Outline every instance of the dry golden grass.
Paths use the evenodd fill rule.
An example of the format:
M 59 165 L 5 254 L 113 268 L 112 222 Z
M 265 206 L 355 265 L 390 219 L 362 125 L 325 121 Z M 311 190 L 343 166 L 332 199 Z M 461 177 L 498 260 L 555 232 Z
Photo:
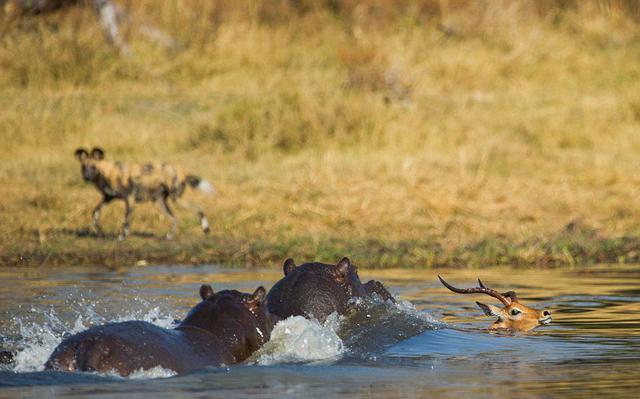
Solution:
M 639 259 L 640 228 L 638 161 L 640 150 L 640 30 L 623 2 L 590 2 L 563 8 L 532 2 L 499 2 L 479 13 L 477 2 L 369 2 L 354 5 L 347 1 L 337 10 L 306 2 L 245 3 L 165 0 L 159 10 L 137 2 L 128 3 L 134 15 L 171 33 L 181 45 L 168 51 L 141 38 L 132 27 L 128 36 L 134 55 L 122 58 L 105 42 L 91 12 L 83 9 L 24 20 L 13 25 L 0 40 L 0 186 L 0 251 L 3 263 L 130 263 L 141 259 L 172 262 L 278 263 L 287 256 L 330 260 L 346 253 L 365 266 L 416 266 L 495 263 L 546 264 Z M 74 148 L 95 145 L 105 147 L 107 158 L 128 161 L 165 160 L 178 163 L 212 181 L 221 191 L 215 198 L 189 193 L 190 199 L 204 203 L 212 223 L 212 236 L 203 237 L 192 214 L 179 211 L 181 233 L 169 244 L 159 239 L 170 223 L 150 204 L 135 207 L 132 230 L 149 233 L 124 242 L 90 236 L 90 211 L 100 198 L 96 190 L 81 181 Z M 117 203 L 102 213 L 106 230 L 115 233 L 122 220 L 122 206 Z

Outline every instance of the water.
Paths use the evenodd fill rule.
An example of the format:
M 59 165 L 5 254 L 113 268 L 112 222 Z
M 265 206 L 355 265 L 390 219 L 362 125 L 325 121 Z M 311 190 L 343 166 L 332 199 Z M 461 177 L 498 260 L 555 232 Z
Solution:
M 378 278 L 405 302 L 395 305 L 372 300 L 362 304 L 363 311 L 348 319 L 333 317 L 323 324 L 299 318 L 287 320 L 275 329 L 272 341 L 245 364 L 224 368 L 208 368 L 192 374 L 175 376 L 169 369 L 141 370 L 128 378 L 105 374 L 42 372 L 44 362 L 63 337 L 104 322 L 140 319 L 171 328 L 198 300 L 199 284 L 210 283 L 215 290 L 230 288 L 251 293 L 259 284 L 268 288 L 281 276 L 278 270 L 233 270 L 210 266 L 188 266 L 109 269 L 98 267 L 51 269 L 0 268 L 0 347 L 19 351 L 15 366 L 0 368 L 0 398 L 54 396 L 128 397 L 145 394 L 154 397 L 380 397 L 427 397 L 440 398 L 481 397 L 639 397 L 640 385 L 640 266 L 604 265 L 555 270 L 511 270 L 503 267 L 478 270 L 406 270 L 360 271 L 362 279 Z M 526 305 L 549 309 L 555 317 L 553 323 L 526 334 L 500 334 L 484 330 L 492 321 L 475 306 L 475 299 L 494 303 L 490 297 L 455 295 L 439 285 L 435 274 L 439 273 L 458 286 L 471 286 L 477 277 L 499 289 L 515 289 Z

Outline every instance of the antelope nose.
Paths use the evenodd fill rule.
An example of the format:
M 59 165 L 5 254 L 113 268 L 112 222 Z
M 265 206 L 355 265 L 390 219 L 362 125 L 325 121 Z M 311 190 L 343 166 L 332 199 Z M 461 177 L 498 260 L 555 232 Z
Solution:
M 551 314 L 549 311 L 545 310 L 543 311 L 542 312 L 542 316 L 543 317 L 539 318 L 539 323 L 542 324 L 548 324 L 550 323 L 552 319 Z

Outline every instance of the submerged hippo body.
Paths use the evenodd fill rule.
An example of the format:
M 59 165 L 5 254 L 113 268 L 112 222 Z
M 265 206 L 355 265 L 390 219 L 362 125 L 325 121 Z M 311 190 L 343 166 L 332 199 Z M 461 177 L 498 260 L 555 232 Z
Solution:
M 356 266 L 350 262 L 348 258 L 344 258 L 335 265 L 314 262 L 296 266 L 292 259 L 285 260 L 284 269 L 285 277 L 278 281 L 269 292 L 267 301 L 270 313 L 275 320 L 282 319 L 292 316 L 303 316 L 309 318 L 314 318 L 322 322 L 331 314 L 335 312 L 341 315 L 347 314 L 353 307 L 353 299 L 375 293 L 385 300 L 393 300 L 393 298 L 381 283 L 372 280 L 363 286 L 358 276 Z
M 272 326 L 265 302 L 265 290 L 261 286 L 251 295 L 232 290 L 225 290 L 214 294 L 210 286 L 203 285 L 200 290 L 202 301 L 192 309 L 182 323 L 174 329 L 165 329 L 143 321 L 112 323 L 94 327 L 65 339 L 55 350 L 45 365 L 45 369 L 68 371 L 94 371 L 105 372 L 114 371 L 121 375 L 126 376 L 137 370 L 160 367 L 183 373 L 209 366 L 229 365 L 243 361 L 264 344 L 269 338 Z
M 396 302 L 394 297 L 390 293 L 382 283 L 376 280 L 371 280 L 365 284 L 364 283 L 364 288 L 366 292 L 369 296 L 376 295 L 383 300 L 386 301 Z

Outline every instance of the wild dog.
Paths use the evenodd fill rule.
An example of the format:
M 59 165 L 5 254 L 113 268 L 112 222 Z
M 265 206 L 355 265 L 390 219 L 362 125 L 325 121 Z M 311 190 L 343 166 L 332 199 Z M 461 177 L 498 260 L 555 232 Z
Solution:
M 130 218 L 132 210 L 132 201 L 138 202 L 159 201 L 166 215 L 170 218 L 172 223 L 170 231 L 166 234 L 166 238 L 170 239 L 175 235 L 177 228 L 177 220 L 169 204 L 169 199 L 179 205 L 177 201 L 184 192 L 187 186 L 196 188 L 206 193 L 214 193 L 214 187 L 206 181 L 192 174 L 188 174 L 179 167 L 164 163 L 128 164 L 104 160 L 104 150 L 96 146 L 89 152 L 84 148 L 78 148 L 75 152 L 75 157 L 80 163 L 83 180 L 94 184 L 103 197 L 93 210 L 92 216 L 94 228 L 99 235 L 103 233 L 100 223 L 100 212 L 103 206 L 115 199 L 124 201 L 125 207 L 124 223 L 118 238 L 122 240 L 130 234 Z M 205 233 L 209 233 L 209 223 L 203 211 L 199 206 L 190 205 L 199 215 L 201 227 Z

